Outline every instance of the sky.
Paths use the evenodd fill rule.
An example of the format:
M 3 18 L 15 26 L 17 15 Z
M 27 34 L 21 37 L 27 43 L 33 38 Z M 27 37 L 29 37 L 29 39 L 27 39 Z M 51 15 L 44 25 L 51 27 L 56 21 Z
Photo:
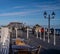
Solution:
M 48 25 L 48 15 L 50 14 L 51 19 L 50 23 L 52 24 L 50 25 L 55 25 L 59 26 L 60 24 L 60 0 L 0 0 L 0 25 L 6 25 L 10 23 L 11 22 L 19 22 L 29 25 L 33 25 L 37 24 L 42 25 Z M 47 18 L 45 19 L 43 14 L 44 12 L 45 10 L 47 13 Z M 51 13 L 52 15 L 53 10 L 55 13 L 55 17 L 56 18 L 52 19 Z

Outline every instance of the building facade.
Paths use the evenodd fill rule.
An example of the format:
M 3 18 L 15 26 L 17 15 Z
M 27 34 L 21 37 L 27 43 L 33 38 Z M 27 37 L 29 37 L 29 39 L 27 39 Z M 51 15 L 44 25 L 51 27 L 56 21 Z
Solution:
M 8 24 L 8 26 L 11 31 L 10 35 L 12 39 L 13 38 L 16 38 L 16 27 L 17 29 L 17 35 L 19 38 L 22 34 L 21 29 L 23 28 L 24 24 L 22 23 L 16 22 L 12 22 Z

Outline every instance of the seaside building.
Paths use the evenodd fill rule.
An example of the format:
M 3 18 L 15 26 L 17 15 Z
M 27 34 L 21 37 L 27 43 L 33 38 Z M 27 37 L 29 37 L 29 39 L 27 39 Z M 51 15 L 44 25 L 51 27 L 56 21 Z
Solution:
M 13 38 L 16 38 L 16 28 L 17 30 L 17 36 L 20 37 L 22 33 L 20 32 L 23 26 L 24 26 L 23 23 L 16 22 L 12 22 L 8 24 L 8 26 L 11 31 L 10 35 L 12 39 Z
M 32 29 L 33 33 L 37 32 L 41 32 L 41 28 L 43 28 L 43 27 L 37 24 L 34 26 L 33 27 L 33 31 Z
M 9 28 L 15 29 L 13 28 L 17 27 L 18 29 L 22 29 L 23 25 L 24 27 L 23 23 L 17 22 L 12 22 L 8 24 Z

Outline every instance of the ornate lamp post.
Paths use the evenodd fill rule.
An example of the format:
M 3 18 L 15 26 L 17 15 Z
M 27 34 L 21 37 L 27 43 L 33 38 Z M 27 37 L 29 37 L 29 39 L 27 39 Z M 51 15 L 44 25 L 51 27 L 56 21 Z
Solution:
M 49 40 L 50 34 L 50 19 L 54 19 L 55 13 L 53 11 L 51 15 L 49 14 L 48 16 L 46 11 L 45 10 L 44 14 L 44 18 L 48 18 L 48 43 L 51 41 Z

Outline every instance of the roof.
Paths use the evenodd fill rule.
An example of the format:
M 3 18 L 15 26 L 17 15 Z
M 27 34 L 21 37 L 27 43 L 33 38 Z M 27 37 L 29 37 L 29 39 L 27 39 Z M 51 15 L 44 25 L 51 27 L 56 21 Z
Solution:
M 12 22 L 9 24 L 15 24 L 15 23 L 19 24 L 23 24 L 19 22 Z
M 10 22 L 8 25 L 8 26 L 12 24 L 22 24 L 24 23 L 16 22 Z

